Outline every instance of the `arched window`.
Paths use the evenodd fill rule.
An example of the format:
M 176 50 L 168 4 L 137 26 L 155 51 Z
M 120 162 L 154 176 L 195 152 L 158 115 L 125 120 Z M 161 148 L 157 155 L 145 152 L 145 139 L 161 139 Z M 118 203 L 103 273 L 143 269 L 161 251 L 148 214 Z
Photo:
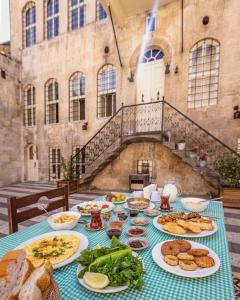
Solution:
M 57 81 L 54 79 L 49 79 L 45 85 L 45 123 L 48 124 L 59 123 L 59 102 L 58 85 Z
M 70 121 L 74 121 L 85 120 L 85 103 L 86 95 L 85 78 L 83 74 L 79 72 L 72 74 L 69 84 L 70 98 L 69 105 L 70 105 L 69 109 L 70 115 Z
M 161 50 L 157 49 L 150 49 L 146 51 L 142 57 L 140 61 L 142 63 L 146 63 L 158 60 L 163 59 L 164 55 L 164 54 Z
M 107 14 L 104 8 L 100 2 L 99 0 L 96 0 L 96 20 L 99 21 L 103 20 L 107 18 Z
M 86 0 L 69 0 L 69 28 L 72 30 L 74 30 L 85 26 L 86 22 Z
M 218 93 L 219 66 L 220 54 L 220 47 L 219 42 L 213 39 L 205 39 L 198 42 L 191 50 L 189 58 L 189 72 L 188 95 L 188 107 L 190 108 L 201 107 L 210 105 L 214 105 L 217 103 Z
M 59 0 L 47 0 L 49 1 L 45 1 L 45 38 L 47 39 L 51 39 L 59 35 Z
M 99 70 L 98 75 L 98 95 L 97 116 L 99 117 L 108 117 L 113 115 L 116 111 L 116 68 L 112 65 L 105 65 Z
M 24 48 L 29 47 L 35 44 L 36 44 L 36 7 L 34 2 L 30 2 L 26 4 L 23 11 L 23 46 Z
M 24 117 L 25 125 L 26 127 L 35 126 L 36 122 L 36 112 L 35 91 L 35 87 L 32 85 L 28 85 L 24 90 L 24 105 L 25 103 Z

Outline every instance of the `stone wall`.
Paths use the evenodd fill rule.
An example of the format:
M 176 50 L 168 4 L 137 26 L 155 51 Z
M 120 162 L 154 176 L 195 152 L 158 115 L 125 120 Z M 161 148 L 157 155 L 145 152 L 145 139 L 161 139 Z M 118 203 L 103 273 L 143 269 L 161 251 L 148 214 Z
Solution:
M 0 69 L 5 71 L 6 78 L 3 78 L 0 74 L 0 186 L 19 181 L 22 179 L 23 164 L 22 143 L 22 109 L 20 99 L 20 85 L 18 81 L 20 74 L 20 65 L 6 56 L 0 55 Z
M 32 143 L 37 144 L 39 152 L 39 169 L 40 179 L 48 180 L 49 147 L 60 147 L 62 154 L 66 157 L 71 156 L 73 145 L 84 145 L 105 122 L 106 118 L 96 119 L 97 95 L 97 73 L 101 66 L 108 63 L 114 64 L 117 69 L 117 108 L 121 107 L 121 103 L 128 104 L 136 103 L 136 82 L 130 83 L 127 79 L 131 70 L 135 73 L 145 30 L 146 12 L 130 17 L 124 27 L 116 26 L 116 30 L 123 67 L 119 63 L 116 46 L 110 19 L 96 23 L 95 12 L 95 0 L 86 1 L 87 8 L 86 26 L 68 33 L 68 0 L 60 0 L 60 35 L 49 41 L 44 39 L 43 0 L 36 1 L 37 19 L 37 44 L 27 49 L 22 49 L 22 11 L 28 0 L 11 1 L 11 49 L 13 57 L 22 61 L 22 73 L 23 87 L 32 83 L 36 89 L 36 127 L 24 129 L 24 147 Z M 165 63 L 170 63 L 170 74 L 166 75 L 165 82 L 165 99 L 184 112 L 205 128 L 221 139 L 231 147 L 235 149 L 239 136 L 240 120 L 233 120 L 233 106 L 240 103 L 240 58 L 239 36 L 240 20 L 239 16 L 240 6 L 240 0 L 225 1 L 221 0 L 201 0 L 184 0 L 184 51 L 181 53 L 181 1 L 176 0 L 167 5 L 160 8 L 157 18 L 157 29 L 150 37 L 149 46 L 157 47 L 163 50 L 165 55 Z M 209 37 L 218 40 L 220 44 L 220 73 L 218 99 L 217 105 L 195 109 L 189 109 L 187 105 L 189 52 L 193 45 L 200 40 Z M 86 77 L 86 120 L 89 125 L 87 131 L 82 131 L 82 121 L 69 123 L 69 78 L 75 71 L 82 71 Z M 44 85 L 49 78 L 54 78 L 59 82 L 60 102 L 60 124 L 44 125 Z M 211 18 L 208 26 L 203 26 L 202 18 L 207 15 Z M 103 54 L 105 46 L 109 46 L 110 51 L 108 55 Z M 174 69 L 177 65 L 179 69 L 178 75 L 174 73 Z
M 204 179 L 187 164 L 185 163 L 179 158 L 174 155 L 163 145 L 156 143 L 135 143 L 128 146 L 120 155 L 120 156 L 111 163 L 102 171 L 96 176 L 91 184 L 92 188 L 107 190 L 129 190 L 129 174 L 136 171 L 137 160 L 153 160 L 153 182 L 157 183 L 157 185 L 162 187 L 167 179 L 175 179 L 181 186 L 183 194 L 202 195 L 206 194 L 210 191 L 216 192 Z

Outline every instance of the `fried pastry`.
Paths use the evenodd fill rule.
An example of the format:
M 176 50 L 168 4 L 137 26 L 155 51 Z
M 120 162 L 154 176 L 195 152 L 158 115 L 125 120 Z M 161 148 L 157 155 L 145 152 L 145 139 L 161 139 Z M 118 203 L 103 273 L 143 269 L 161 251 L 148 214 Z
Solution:
M 173 266 L 177 266 L 178 264 L 178 258 L 176 256 L 172 255 L 168 255 L 164 256 L 164 261 L 169 265 Z
M 190 221 L 178 220 L 177 219 L 177 224 L 183 227 L 183 228 L 188 230 L 194 233 L 200 233 L 201 231 L 200 226 L 196 223 Z
M 194 261 L 195 257 L 194 259 L 194 256 L 191 255 L 185 252 L 186 253 L 179 253 L 177 256 L 178 259 L 181 260 L 185 260 Z
M 170 222 L 168 223 L 167 223 L 163 225 L 163 229 L 171 233 L 178 234 L 185 234 L 187 232 L 186 229 L 185 229 L 174 222 Z
M 194 261 L 186 260 L 180 260 L 179 263 L 180 268 L 186 271 L 195 271 L 197 269 L 197 265 Z
M 191 249 L 191 245 L 188 241 L 182 240 L 175 240 L 174 242 L 178 244 L 180 251 L 181 252 L 186 252 Z
M 189 254 L 197 257 L 206 256 L 209 254 L 209 251 L 205 249 L 190 249 L 187 253 Z
M 174 241 L 170 241 L 163 243 L 163 244 L 161 248 L 161 252 L 164 256 L 169 255 L 173 255 L 175 256 L 180 253 L 180 250 L 178 244 Z
M 215 265 L 215 262 L 213 258 L 209 256 L 200 256 L 202 257 L 197 257 L 195 258 L 195 262 L 197 265 L 198 266 L 202 268 L 209 268 Z

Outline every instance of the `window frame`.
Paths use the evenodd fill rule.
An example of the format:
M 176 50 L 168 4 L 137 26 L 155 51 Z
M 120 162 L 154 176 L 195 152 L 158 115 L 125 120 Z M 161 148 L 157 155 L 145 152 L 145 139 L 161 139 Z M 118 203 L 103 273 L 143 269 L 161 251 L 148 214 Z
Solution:
M 30 84 L 24 88 L 24 123 L 25 127 L 34 127 L 36 124 L 36 91 L 34 86 Z M 29 105 L 28 102 L 28 93 L 30 89 L 31 98 L 30 99 L 31 103 Z M 29 122 L 29 111 L 32 113 L 30 113 L 31 117 L 31 122 Z
M 61 148 L 59 147 L 50 147 L 49 150 L 49 180 L 52 181 L 56 180 L 61 179 Z M 53 166 L 55 166 L 56 172 L 56 173 L 53 172 Z M 55 151 L 55 159 L 53 162 L 54 154 L 53 156 L 53 151 Z M 54 178 L 53 175 L 53 174 L 57 174 L 56 175 Z
M 57 81 L 58 80 L 51 78 L 53 79 L 49 79 L 45 84 L 44 90 L 45 106 L 45 124 L 47 125 L 58 124 L 59 122 L 59 85 Z M 54 116 L 50 118 L 50 107 L 54 107 L 53 105 L 55 105 L 55 112 L 55 116 Z M 52 94 L 49 93 L 49 87 L 52 83 Z
M 23 9 L 22 14 L 22 31 L 23 39 L 22 37 L 23 43 L 22 41 L 23 47 L 24 48 L 29 48 L 36 44 L 36 38 L 37 31 L 36 33 L 37 17 L 36 4 L 34 1 L 30 1 L 28 2 L 27 2 Z M 27 24 L 26 19 L 27 17 L 27 13 L 34 8 L 34 11 L 31 11 L 30 19 L 32 20 L 33 17 L 34 21 L 35 22 L 31 22 L 31 24 Z M 29 31 L 30 33 L 30 38 L 29 36 L 30 42 L 28 45 L 28 39 L 27 35 Z
M 111 64 L 106 64 L 100 68 L 97 74 L 97 117 L 98 119 L 103 118 L 107 118 L 112 116 L 116 113 L 117 97 L 117 70 L 115 66 Z M 111 105 L 111 113 L 107 115 L 107 110 Z M 107 70 L 107 74 L 105 76 L 105 80 L 102 74 L 106 69 Z M 114 73 L 113 77 L 111 77 L 111 72 L 115 72 Z M 110 103 L 111 101 L 111 104 L 108 108 L 108 100 Z M 110 101 L 108 97 L 112 98 Z M 113 78 L 113 81 L 110 79 Z M 104 105 L 101 104 L 104 102 Z
M 86 26 L 86 19 L 87 5 L 86 1 L 88 0 L 76 0 L 79 2 L 76 4 L 72 5 L 72 0 L 68 0 L 68 27 L 69 31 L 73 31 L 78 29 L 83 28 Z M 73 28 L 73 14 L 72 16 L 73 10 L 77 10 L 77 26 Z M 80 12 L 83 7 L 83 25 L 81 25 L 80 14 Z
M 74 170 L 74 174 L 80 174 L 80 178 L 81 178 L 81 174 L 85 174 L 85 169 L 86 155 L 85 151 L 83 151 L 84 155 L 82 162 L 81 162 L 79 158 L 76 159 L 76 157 L 73 161 L 73 168 L 75 168 Z M 77 153 L 79 151 L 83 148 L 83 145 L 74 145 L 72 148 L 72 157 L 74 157 Z M 80 173 L 80 169 L 81 167 L 81 171 Z
M 60 33 L 59 28 L 60 30 L 60 2 L 59 0 L 45 0 L 44 6 L 44 36 L 45 40 L 51 40 L 57 37 Z M 53 2 L 53 11 L 51 15 L 49 17 L 48 14 L 48 3 L 51 1 Z M 51 35 L 49 35 L 49 27 L 48 27 L 50 23 L 49 22 L 52 24 Z M 55 12 L 55 8 L 56 4 L 58 8 L 58 10 L 59 11 Z M 57 25 L 56 26 L 55 21 L 57 21 Z M 56 27 L 57 29 L 57 35 L 56 32 Z M 57 5 L 56 3 L 57 1 Z
M 217 105 L 218 101 L 219 84 L 220 64 L 220 42 L 212 38 L 205 38 L 205 39 L 198 41 L 191 49 L 189 53 L 188 81 L 188 97 L 187 104 L 189 109 L 192 109 L 212 106 Z M 210 50 L 210 54 L 206 53 Z
M 106 11 L 103 6 L 100 2 L 100 0 L 96 0 L 96 21 L 98 22 L 102 22 L 108 19 L 108 16 Z M 105 17 L 101 18 L 100 19 L 101 14 L 100 13 L 102 10 L 102 14 L 103 13 Z
M 86 78 L 83 73 L 78 71 L 72 74 L 69 80 L 69 121 L 72 122 L 76 122 L 85 121 L 86 119 Z M 73 82 L 76 77 L 78 80 L 79 85 L 78 86 L 77 91 L 80 91 L 80 95 L 73 96 Z M 77 101 L 78 101 L 78 113 L 79 115 L 77 119 L 74 118 L 74 102 Z M 81 94 L 81 84 L 83 84 L 83 86 L 84 94 Z M 84 106 L 84 111 L 82 111 L 81 106 L 81 105 Z M 83 118 L 82 119 L 82 114 L 85 117 Z M 81 83 L 82 81 L 80 80 L 83 80 L 83 83 Z
M 156 31 L 157 27 L 157 13 L 155 12 L 150 12 L 146 15 L 145 24 L 145 32 L 148 33 L 152 33 Z M 153 22 L 153 28 L 154 26 L 153 30 L 150 30 L 152 27 L 150 27 L 151 18 L 153 18 L 154 21 Z

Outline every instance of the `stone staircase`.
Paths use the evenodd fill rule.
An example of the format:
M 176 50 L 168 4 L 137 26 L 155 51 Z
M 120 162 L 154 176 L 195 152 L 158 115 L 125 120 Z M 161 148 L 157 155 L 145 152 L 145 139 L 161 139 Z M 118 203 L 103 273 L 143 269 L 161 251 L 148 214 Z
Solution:
M 227 154 L 238 155 L 236 152 L 170 104 L 164 100 L 160 101 L 135 105 L 123 106 L 106 123 L 72 159 L 74 172 L 74 177 L 79 179 L 79 183 L 82 184 L 91 182 L 97 174 L 118 157 L 123 150 L 131 143 L 148 142 L 152 142 L 161 143 L 182 160 L 189 165 L 205 179 L 209 184 L 215 188 L 219 188 L 223 180 L 215 170 L 214 164 L 217 159 L 223 155 Z M 190 158 L 189 154 L 193 144 L 198 144 L 200 150 L 208 153 L 207 166 L 200 167 L 197 159 Z M 176 140 L 184 139 L 186 143 L 186 150 L 176 150 Z

